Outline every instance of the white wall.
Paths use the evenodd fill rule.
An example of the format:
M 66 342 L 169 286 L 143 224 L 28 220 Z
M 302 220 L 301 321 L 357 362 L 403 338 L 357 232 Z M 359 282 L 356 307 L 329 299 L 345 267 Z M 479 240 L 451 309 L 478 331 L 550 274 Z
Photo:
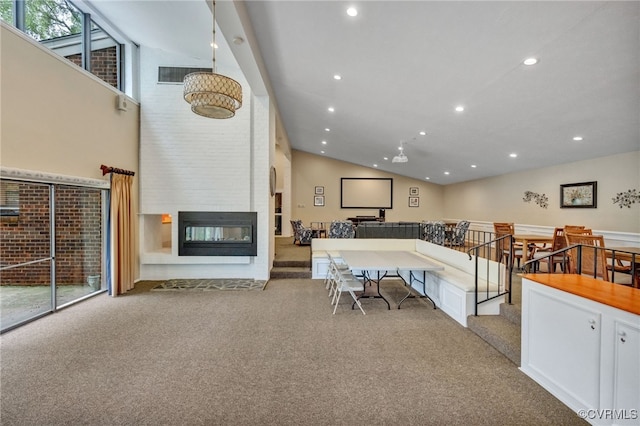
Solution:
M 141 275 L 143 279 L 194 278 L 244 278 L 267 279 L 270 266 L 269 242 L 272 237 L 269 224 L 272 219 L 268 180 L 271 141 L 269 103 L 268 98 L 255 98 L 242 75 L 232 75 L 221 69 L 216 70 L 237 80 L 243 87 L 243 105 L 232 119 L 218 120 L 201 117 L 191 112 L 189 104 L 183 100 L 183 84 L 157 84 L 157 66 L 207 67 L 211 64 L 148 47 L 141 47 L 141 210 L 143 222 L 150 222 L 141 227 L 143 241 Z M 218 256 L 178 257 L 178 211 L 256 211 L 258 215 L 258 256 Z M 169 250 L 156 246 L 152 234 L 157 228 L 158 214 L 167 213 L 173 216 L 171 246 Z

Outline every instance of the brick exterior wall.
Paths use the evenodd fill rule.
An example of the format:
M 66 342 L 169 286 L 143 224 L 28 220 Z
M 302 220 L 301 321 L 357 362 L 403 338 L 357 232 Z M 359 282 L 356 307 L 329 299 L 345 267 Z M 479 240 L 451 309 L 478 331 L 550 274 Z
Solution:
M 117 56 L 116 47 L 114 46 L 109 48 L 92 51 L 91 56 L 91 73 L 98 77 L 107 83 L 114 87 L 118 88 L 118 79 Z M 75 64 L 81 67 L 82 65 L 82 61 L 81 54 L 67 56 L 66 58 Z
M 100 190 L 60 186 L 56 186 L 56 285 L 87 284 L 87 275 L 97 275 L 101 273 L 102 253 L 101 194 Z M 16 218 L 3 218 L 0 222 L 0 264 L 4 266 L 22 263 L 49 257 L 50 253 L 49 186 L 18 182 L 20 215 Z M 10 269 L 0 272 L 0 285 L 50 285 L 50 262 L 43 262 L 22 267 Z

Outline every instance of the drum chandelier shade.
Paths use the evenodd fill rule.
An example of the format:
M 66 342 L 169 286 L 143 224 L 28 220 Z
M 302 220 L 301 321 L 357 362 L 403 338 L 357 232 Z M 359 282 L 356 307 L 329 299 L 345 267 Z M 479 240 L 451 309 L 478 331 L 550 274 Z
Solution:
M 197 72 L 186 75 L 184 79 L 184 100 L 191 104 L 191 109 L 194 113 L 209 118 L 224 119 L 233 117 L 235 113 L 242 105 L 242 86 L 236 81 L 223 75 L 216 73 L 215 54 L 216 45 L 215 32 L 215 2 L 214 0 L 212 5 L 213 27 L 213 65 L 212 72 Z
M 234 116 L 236 110 L 242 106 L 242 89 L 240 84 L 236 81 L 220 74 L 204 72 L 196 72 L 185 75 L 184 82 L 184 99 L 191 104 L 191 110 L 195 113 L 205 117 L 221 119 L 230 118 Z

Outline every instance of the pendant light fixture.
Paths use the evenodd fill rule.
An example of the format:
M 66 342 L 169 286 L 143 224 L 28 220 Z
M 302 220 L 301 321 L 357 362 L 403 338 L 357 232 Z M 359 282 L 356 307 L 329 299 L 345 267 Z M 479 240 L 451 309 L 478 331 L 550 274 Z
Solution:
M 408 158 L 404 153 L 403 149 L 404 142 L 402 142 L 400 148 L 399 147 L 400 152 L 398 156 L 393 157 L 392 162 L 393 163 L 404 163 L 408 162 Z
M 213 63 L 212 72 L 196 72 L 186 75 L 184 79 L 184 100 L 191 104 L 191 109 L 194 113 L 209 118 L 224 119 L 233 117 L 235 113 L 242 105 L 242 87 L 238 82 L 230 78 L 216 73 L 216 60 L 215 56 L 216 44 L 216 35 L 215 0 L 212 3 L 213 29 L 213 38 L 212 51 Z

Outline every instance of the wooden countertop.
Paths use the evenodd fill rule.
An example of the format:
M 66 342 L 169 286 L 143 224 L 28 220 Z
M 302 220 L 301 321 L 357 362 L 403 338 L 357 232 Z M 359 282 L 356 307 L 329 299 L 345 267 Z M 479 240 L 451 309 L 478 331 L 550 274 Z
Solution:
M 556 274 L 541 273 L 537 274 L 522 274 L 522 277 L 541 284 L 610 306 L 638 315 L 640 315 L 640 289 L 636 289 L 628 286 L 618 284 L 614 284 L 601 280 L 579 275 L 571 274 Z

